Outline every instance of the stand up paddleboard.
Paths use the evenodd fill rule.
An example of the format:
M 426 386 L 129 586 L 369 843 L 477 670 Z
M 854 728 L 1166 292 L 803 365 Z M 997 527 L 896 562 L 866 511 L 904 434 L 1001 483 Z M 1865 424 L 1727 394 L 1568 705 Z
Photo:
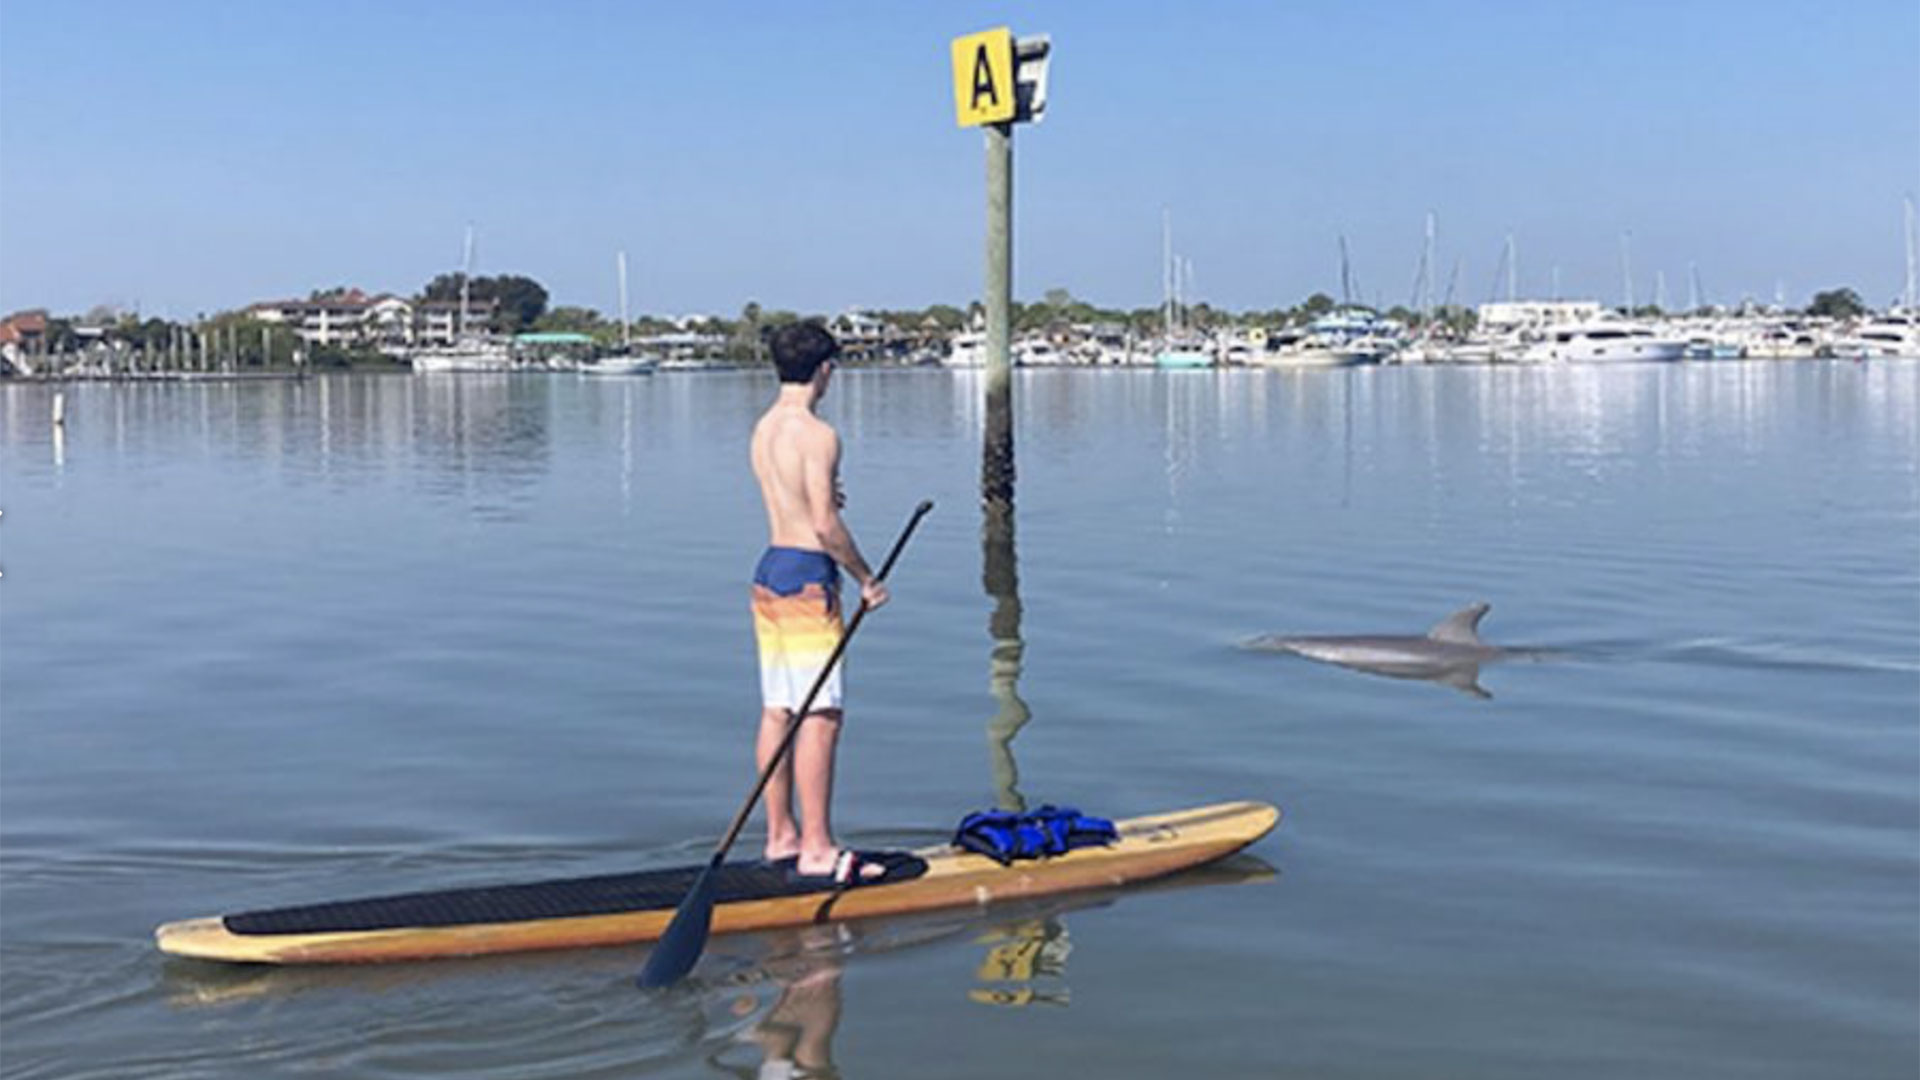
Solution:
M 154 932 L 159 949 L 170 954 L 214 961 L 289 964 L 403 961 L 519 951 L 641 943 L 659 939 L 701 866 L 665 870 L 408 894 L 192 919 L 164 924 Z M 890 857 L 886 881 L 844 888 L 791 882 L 781 870 L 757 862 L 725 864 L 717 874 L 713 932 L 747 931 L 994 902 L 1118 885 L 1155 878 L 1226 857 L 1260 838 L 1279 822 L 1279 809 L 1261 802 L 1236 802 L 1116 821 L 1119 842 L 1006 865 L 945 845 Z

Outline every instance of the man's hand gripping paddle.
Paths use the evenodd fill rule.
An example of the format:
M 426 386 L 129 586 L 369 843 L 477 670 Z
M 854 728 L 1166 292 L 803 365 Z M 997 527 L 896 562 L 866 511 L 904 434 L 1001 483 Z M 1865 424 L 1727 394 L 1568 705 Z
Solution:
M 688 973 L 702 953 L 710 931 L 715 889 L 713 876 L 723 862 L 773 774 L 791 748 L 803 720 L 869 610 L 863 598 L 841 638 L 799 708 L 791 715 L 783 738 L 706 865 L 699 874 L 664 933 L 655 946 L 636 982 L 643 990 L 670 986 Z M 930 499 L 918 505 L 875 577 L 884 581 L 922 518 L 934 507 Z

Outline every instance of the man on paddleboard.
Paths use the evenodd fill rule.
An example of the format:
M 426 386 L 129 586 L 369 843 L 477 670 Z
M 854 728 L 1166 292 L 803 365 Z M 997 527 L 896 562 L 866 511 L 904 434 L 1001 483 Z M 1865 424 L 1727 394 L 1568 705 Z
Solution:
M 752 609 L 760 665 L 763 705 L 756 747 L 756 764 L 762 771 L 780 746 L 790 720 L 844 633 L 840 594 L 840 568 L 858 583 L 862 600 L 870 610 L 885 604 L 890 594 L 863 557 L 840 513 L 844 500 L 838 475 L 841 447 L 837 432 L 816 411 L 829 383 L 838 345 L 824 328 L 811 322 L 786 325 L 771 335 L 771 352 L 779 380 L 778 397 L 755 425 L 750 444 L 751 462 L 768 513 L 769 545 L 753 574 Z M 829 820 L 835 756 L 843 716 L 841 674 L 833 671 L 801 725 L 792 750 L 766 783 L 766 859 L 795 877 L 824 879 L 846 885 L 884 872 L 834 841 Z

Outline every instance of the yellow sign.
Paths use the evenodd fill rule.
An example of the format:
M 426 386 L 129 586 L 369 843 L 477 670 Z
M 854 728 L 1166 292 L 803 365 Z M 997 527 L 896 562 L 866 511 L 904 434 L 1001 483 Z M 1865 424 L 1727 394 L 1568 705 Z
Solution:
M 956 113 L 959 127 L 1008 122 L 1014 119 L 1017 111 L 1013 36 L 1009 28 L 1003 27 L 957 38 L 951 42 Z

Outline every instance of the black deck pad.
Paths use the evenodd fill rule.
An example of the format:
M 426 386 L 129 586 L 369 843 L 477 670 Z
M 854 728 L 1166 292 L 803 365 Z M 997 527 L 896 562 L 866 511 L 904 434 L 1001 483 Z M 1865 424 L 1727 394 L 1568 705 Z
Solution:
M 224 925 L 230 933 L 256 935 L 344 932 L 507 923 L 673 909 L 681 903 L 702 866 L 508 885 L 423 892 L 224 915 Z M 723 864 L 714 878 L 716 904 L 834 891 L 818 883 L 790 883 L 785 872 L 757 861 Z M 925 860 L 905 852 L 869 853 L 888 869 L 879 885 L 917 878 L 928 870 Z

